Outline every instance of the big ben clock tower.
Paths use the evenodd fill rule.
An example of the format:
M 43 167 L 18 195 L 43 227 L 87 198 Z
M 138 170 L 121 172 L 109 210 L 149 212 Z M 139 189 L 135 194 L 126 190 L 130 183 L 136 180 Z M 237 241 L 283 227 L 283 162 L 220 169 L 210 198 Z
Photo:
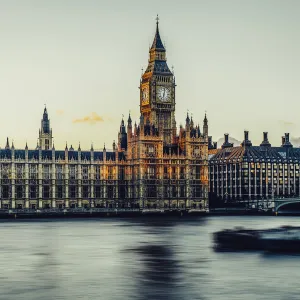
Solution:
M 144 118 L 145 123 L 148 119 L 150 123 L 155 125 L 159 130 L 163 132 L 164 144 L 172 144 L 176 135 L 175 108 L 175 79 L 173 74 L 168 67 L 166 60 L 166 51 L 160 36 L 158 18 L 157 16 L 156 31 L 153 43 L 149 51 L 149 57 L 148 66 L 145 72 L 142 76 L 140 84 L 140 111 Z

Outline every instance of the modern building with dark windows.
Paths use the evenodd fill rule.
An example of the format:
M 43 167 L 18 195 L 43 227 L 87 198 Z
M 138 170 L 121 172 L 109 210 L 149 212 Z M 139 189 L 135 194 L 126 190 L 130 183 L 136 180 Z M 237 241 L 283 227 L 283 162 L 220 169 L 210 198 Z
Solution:
M 0 208 L 49 208 L 104 207 L 164 209 L 189 209 L 206 210 L 208 206 L 208 121 L 205 113 L 203 128 L 195 124 L 193 118 L 187 113 L 185 125 L 177 129 L 175 117 L 175 76 L 169 69 L 166 58 L 166 51 L 161 39 L 157 20 L 155 37 L 149 52 L 149 63 L 140 80 L 140 118 L 138 123 L 133 124 L 130 114 L 126 125 L 122 118 L 117 143 L 113 142 L 111 150 L 95 151 L 92 145 L 88 151 L 82 151 L 80 145 L 75 149 L 66 145 L 64 150 L 55 150 L 47 109 L 44 109 L 39 135 L 38 144 L 35 149 L 29 149 L 26 143 L 25 149 L 16 149 L 7 141 L 5 149 L 0 149 Z
M 281 147 L 272 147 L 268 140 L 268 133 L 264 131 L 262 143 L 258 146 L 253 146 L 250 140 L 248 131 L 244 131 L 244 140 L 239 147 L 233 147 L 233 144 L 229 143 L 228 134 L 225 134 L 225 140 L 222 147 L 209 156 L 210 203 L 212 207 L 224 206 L 224 204 L 249 208 L 255 208 L 270 209 L 274 204 L 274 198 L 293 197 L 300 197 L 299 167 L 300 159 L 300 148 L 294 148 L 289 139 L 289 135 L 287 132 L 283 138 Z

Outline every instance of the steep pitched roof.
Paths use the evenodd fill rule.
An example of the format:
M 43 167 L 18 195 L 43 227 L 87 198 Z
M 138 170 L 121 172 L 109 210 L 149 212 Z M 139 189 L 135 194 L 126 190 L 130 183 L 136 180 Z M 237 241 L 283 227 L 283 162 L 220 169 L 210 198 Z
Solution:
M 165 51 L 165 49 L 160 36 L 158 23 L 158 19 L 157 18 L 156 27 L 156 31 L 154 39 L 150 50 L 156 50 Z

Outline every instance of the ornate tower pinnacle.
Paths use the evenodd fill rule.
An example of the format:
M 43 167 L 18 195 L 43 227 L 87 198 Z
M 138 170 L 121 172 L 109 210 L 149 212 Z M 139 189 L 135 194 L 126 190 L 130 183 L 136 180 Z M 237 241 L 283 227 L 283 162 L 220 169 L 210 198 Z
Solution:
M 205 111 L 205 115 L 203 123 L 203 134 L 204 136 L 208 136 L 208 122 L 206 113 Z
M 118 147 L 120 151 L 123 149 L 127 150 L 127 136 L 126 129 L 124 121 L 124 115 L 122 115 L 122 118 L 120 126 L 120 130 L 118 134 Z M 129 113 L 128 124 L 130 123 L 131 125 L 131 120 L 130 115 Z
M 131 116 L 129 111 L 128 121 L 127 122 L 128 126 L 132 126 L 132 121 Z
M 10 149 L 9 140 L 7 136 L 7 139 L 5 149 Z
M 156 31 L 154 39 L 151 47 L 149 51 L 150 55 L 150 59 L 149 62 L 151 62 L 157 59 L 162 60 L 166 60 L 165 52 L 166 52 L 165 48 L 162 42 L 159 31 L 159 19 L 157 14 L 156 23 Z
M 52 144 L 52 130 L 50 127 L 50 121 L 48 117 L 48 113 L 47 111 L 46 104 L 45 106 L 42 119 L 41 122 L 41 127 L 39 131 L 39 147 L 43 150 L 49 150 Z

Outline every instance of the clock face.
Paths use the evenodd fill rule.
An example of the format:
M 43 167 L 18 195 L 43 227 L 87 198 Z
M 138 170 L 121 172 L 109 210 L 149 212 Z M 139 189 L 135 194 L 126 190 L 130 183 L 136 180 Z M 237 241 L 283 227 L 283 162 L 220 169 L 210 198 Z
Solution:
M 149 92 L 147 87 L 145 88 L 143 88 L 142 91 L 142 105 L 148 104 L 149 102 Z
M 158 90 L 158 99 L 164 102 L 167 101 L 171 100 L 170 99 L 171 94 L 170 89 L 169 89 L 165 87 L 159 87 Z
M 146 88 L 145 87 L 142 91 L 142 100 L 144 101 L 148 99 L 148 89 Z

